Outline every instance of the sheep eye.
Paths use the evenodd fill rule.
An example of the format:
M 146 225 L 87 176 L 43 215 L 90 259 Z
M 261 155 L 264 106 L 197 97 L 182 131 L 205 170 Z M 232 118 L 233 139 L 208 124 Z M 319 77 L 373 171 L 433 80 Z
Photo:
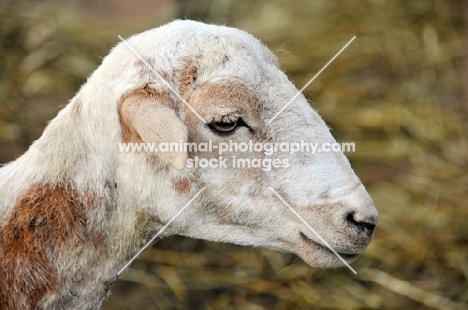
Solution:
M 239 119 L 235 119 L 237 120 L 222 121 L 218 121 L 212 122 L 209 125 L 210 129 L 219 134 L 230 134 L 234 132 L 239 125 Z

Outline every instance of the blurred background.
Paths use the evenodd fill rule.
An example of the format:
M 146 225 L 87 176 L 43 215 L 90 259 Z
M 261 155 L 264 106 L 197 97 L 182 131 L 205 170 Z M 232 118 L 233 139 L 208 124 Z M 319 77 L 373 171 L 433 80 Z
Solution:
M 127 36 L 182 17 L 240 28 L 260 38 L 279 58 L 282 67 L 300 89 L 353 35 L 358 37 L 305 91 L 307 97 L 331 127 L 337 140 L 356 142 L 356 152 L 347 154 L 354 168 L 375 201 L 380 216 L 373 242 L 363 256 L 353 265 L 358 274 L 342 269 L 324 271 L 311 268 L 291 254 L 176 237 L 161 240 L 145 252 L 121 277 L 103 308 L 108 309 L 468 309 L 468 131 L 467 54 L 468 46 L 468 2 L 442 0 L 408 1 L 404 0 L 276 1 L 205 0 L 193 1 L 178 0 L 14 1 L 2 0 L 0 7 L 0 163 L 11 161 L 26 151 L 31 142 L 40 137 L 44 127 L 68 101 L 96 68 L 112 46 L 119 42 L 118 35 Z

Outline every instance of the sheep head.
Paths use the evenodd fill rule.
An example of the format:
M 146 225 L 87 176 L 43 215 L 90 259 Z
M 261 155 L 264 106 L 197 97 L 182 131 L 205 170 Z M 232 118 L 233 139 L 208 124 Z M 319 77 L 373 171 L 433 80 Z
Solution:
M 310 149 L 291 152 L 292 145 L 313 143 L 319 148 L 336 142 L 325 123 L 301 93 L 281 113 L 276 114 L 299 92 L 279 67 L 276 58 L 260 41 L 240 30 L 188 21 L 178 21 L 131 37 L 128 42 L 142 58 L 137 57 L 121 42 L 103 62 L 103 67 L 115 68 L 104 72 L 115 72 L 111 79 L 117 82 L 112 91 L 121 93 L 114 96 L 117 100 L 123 142 L 152 143 L 172 142 L 192 144 L 192 148 L 169 152 L 145 152 L 120 154 L 120 184 L 128 200 L 122 203 L 156 218 L 155 227 L 161 227 L 201 188 L 207 188 L 167 229 L 164 235 L 177 234 L 209 240 L 252 246 L 258 246 L 296 253 L 310 265 L 320 267 L 337 267 L 343 264 L 322 241 L 326 240 L 346 261 L 351 261 L 368 247 L 377 218 L 377 212 L 371 198 L 354 172 L 342 151 L 314 152 Z M 284 202 L 290 205 L 323 239 L 319 238 Z M 206 149 L 207 144 L 215 147 Z

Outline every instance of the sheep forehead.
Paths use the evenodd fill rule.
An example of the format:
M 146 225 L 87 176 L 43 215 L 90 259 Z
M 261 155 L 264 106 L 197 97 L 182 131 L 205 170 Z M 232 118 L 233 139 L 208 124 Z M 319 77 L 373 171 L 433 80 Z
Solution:
M 211 25 L 190 21 L 176 21 L 166 25 L 135 35 L 127 40 L 130 44 L 138 47 L 138 51 L 143 54 L 156 57 L 167 57 L 172 64 L 176 67 L 181 64 L 177 62 L 197 61 L 211 71 L 225 63 L 226 58 L 233 60 L 238 59 L 238 62 L 249 59 L 248 63 L 262 63 L 277 66 L 277 60 L 274 54 L 268 49 L 257 39 L 251 35 L 239 29 L 222 26 Z M 127 48 L 122 45 L 121 48 Z
M 248 33 L 239 29 L 222 26 L 211 25 L 190 21 L 177 21 L 165 26 L 171 37 L 177 40 L 179 47 L 183 41 L 190 47 L 195 47 L 195 50 L 201 49 L 205 52 L 212 50 L 221 49 L 221 51 L 231 52 L 233 56 L 237 55 L 248 54 L 259 56 L 262 60 L 276 64 L 276 57 L 257 39 Z M 179 34 L 174 35 L 174 32 Z
M 237 84 L 249 90 L 258 99 L 250 101 L 251 109 L 261 111 L 261 117 L 265 119 L 271 117 L 296 94 L 297 90 L 280 69 L 275 55 L 257 39 L 242 30 L 223 26 L 209 25 L 192 21 L 182 21 L 178 20 L 158 28 L 146 31 L 133 37 L 129 41 L 137 39 L 134 43 L 139 47 L 139 51 L 149 56 L 161 57 L 168 56 L 172 68 L 181 70 L 188 65 L 195 65 L 197 69 L 197 82 L 198 86 L 205 84 L 232 84 L 235 89 Z M 312 110 L 303 96 L 301 95 L 279 116 L 284 120 L 270 126 L 282 128 L 279 124 L 286 122 L 292 122 L 297 125 L 311 125 L 327 130 L 325 125 L 316 112 Z M 240 104 L 233 101 L 233 105 Z

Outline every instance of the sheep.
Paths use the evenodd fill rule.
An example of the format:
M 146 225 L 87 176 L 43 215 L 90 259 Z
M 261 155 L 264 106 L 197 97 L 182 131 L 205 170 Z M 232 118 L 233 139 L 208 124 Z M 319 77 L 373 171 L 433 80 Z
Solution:
M 317 143 L 336 143 L 328 128 L 301 93 L 273 122 L 268 122 L 298 91 L 279 67 L 276 57 L 258 40 L 241 30 L 186 20 L 179 20 L 133 36 L 115 46 L 66 107 L 62 109 L 24 155 L 0 168 L 0 309 L 98 309 L 109 294 L 118 272 L 141 247 L 168 222 L 173 220 L 159 237 L 176 234 L 201 239 L 274 249 L 295 253 L 311 266 L 326 268 L 343 266 L 342 262 L 275 196 L 270 187 L 301 214 L 347 262 L 351 262 L 369 245 L 378 215 L 372 200 L 342 152 L 298 152 L 293 154 L 278 152 L 271 156 L 261 152 L 244 153 L 234 150 L 228 155 L 263 160 L 273 157 L 286 164 L 274 169 L 228 167 L 215 169 L 186 166 L 187 162 L 197 157 L 218 158 L 216 151 L 180 150 L 169 152 L 123 152 L 119 147 L 122 143 L 205 142 L 224 143 L 313 141 Z M 176 219 L 172 218 L 202 188 L 206 189 Z M 129 45 L 141 56 L 136 58 Z

